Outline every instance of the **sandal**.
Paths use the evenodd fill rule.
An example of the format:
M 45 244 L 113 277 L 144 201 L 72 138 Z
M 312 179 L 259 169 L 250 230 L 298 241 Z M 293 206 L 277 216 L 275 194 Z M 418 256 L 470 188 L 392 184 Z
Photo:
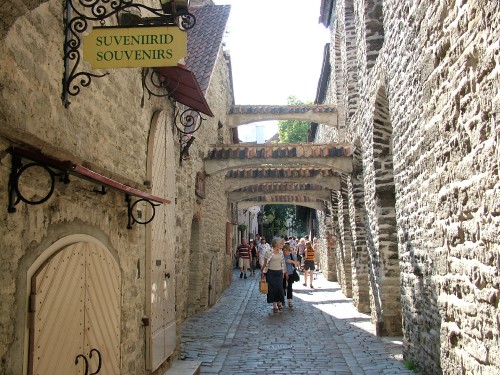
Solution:
M 279 312 L 283 312 L 283 308 L 282 304 L 279 304 L 278 307 Z
M 277 313 L 278 312 L 278 308 L 274 306 L 273 309 L 273 313 Z
M 288 307 L 291 308 L 293 307 L 292 301 L 290 299 L 288 302 Z
M 310 288 L 314 289 L 313 285 L 311 283 Z

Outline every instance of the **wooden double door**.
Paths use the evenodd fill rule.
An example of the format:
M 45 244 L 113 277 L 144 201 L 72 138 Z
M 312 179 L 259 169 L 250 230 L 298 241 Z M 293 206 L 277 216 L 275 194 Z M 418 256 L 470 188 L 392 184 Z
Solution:
M 31 291 L 29 305 L 29 323 L 30 341 L 28 373 L 38 375 L 109 374 L 120 374 L 120 320 L 121 278 L 118 265 L 108 250 L 96 243 L 88 242 L 77 242 L 65 247 L 50 257 L 36 272 L 31 279 Z

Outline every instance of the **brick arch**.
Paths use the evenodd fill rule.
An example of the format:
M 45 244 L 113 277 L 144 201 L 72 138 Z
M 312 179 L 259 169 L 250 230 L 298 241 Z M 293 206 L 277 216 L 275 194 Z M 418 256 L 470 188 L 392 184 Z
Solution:
M 292 205 L 310 208 L 315 210 L 320 211 L 324 209 L 324 203 L 319 201 L 302 201 L 298 199 L 293 199 L 293 197 L 289 197 L 291 198 L 287 201 L 265 200 L 261 199 L 249 200 L 245 200 L 238 202 L 238 208 L 243 209 L 251 207 L 258 205 Z
M 354 141 L 355 151 L 353 155 L 353 172 L 347 179 L 348 190 L 353 194 L 350 203 L 349 212 L 351 225 L 352 239 L 352 253 L 353 263 L 352 278 L 352 293 L 353 303 L 360 312 L 370 312 L 370 292 L 368 262 L 369 257 L 366 240 L 366 219 L 367 211 L 365 205 L 364 194 L 365 196 L 363 161 L 363 152 L 359 138 Z
M 352 172 L 352 155 L 353 149 L 352 145 L 346 144 L 277 144 L 247 145 L 238 144 L 232 145 L 213 146 L 209 149 L 204 161 L 206 174 L 211 175 L 228 171 L 234 169 L 266 167 L 300 167 L 329 168 L 336 171 L 347 173 Z
M 338 107 L 338 140 L 343 142 L 346 138 L 347 104 L 347 77 L 345 73 L 347 64 L 345 30 L 343 8 L 341 8 L 336 21 L 338 25 L 334 37 L 332 59 L 334 68 L 335 84 L 334 90 Z
M 377 305 L 376 311 L 372 311 L 372 316 L 376 315 L 377 327 L 377 335 L 391 336 L 400 335 L 402 330 L 401 301 L 401 292 L 399 276 L 400 272 L 396 223 L 395 198 L 392 145 L 393 141 L 388 99 L 385 87 L 381 86 L 378 90 L 375 99 L 372 122 L 373 128 L 373 148 L 374 186 L 373 197 L 375 205 L 375 214 L 367 234 L 367 244 L 370 250 L 372 270 L 371 277 L 371 282 L 375 297 L 380 299 L 375 304 L 380 303 L 380 310 Z
M 305 196 L 317 199 L 318 200 L 329 201 L 330 197 L 330 190 L 323 189 L 321 190 L 293 190 L 271 191 L 236 191 L 228 193 L 230 201 L 238 201 L 247 199 L 252 198 L 256 198 L 262 196 Z
M 208 301 L 208 295 L 205 295 L 205 289 L 199 286 L 206 284 L 202 281 L 206 276 L 205 271 L 199 271 L 207 265 L 203 258 L 203 240 L 201 236 L 201 222 L 195 218 L 193 218 L 191 224 L 191 230 L 189 247 L 190 253 L 189 257 L 190 267 L 189 271 L 188 302 L 188 315 L 190 316 L 199 311 Z
M 340 177 L 333 176 L 335 177 L 329 177 L 315 180 L 316 177 L 287 177 L 286 180 L 280 180 L 282 181 L 286 181 L 286 183 L 295 185 L 298 189 L 302 185 L 314 185 L 315 189 L 321 188 L 326 189 L 336 190 L 340 189 Z M 281 181 L 277 178 L 228 178 L 226 175 L 225 184 L 225 191 L 229 192 L 239 190 L 246 187 L 249 188 L 258 189 L 260 186 L 273 184 Z
M 356 23 L 354 1 L 352 0 L 345 0 L 345 17 L 346 61 L 347 59 L 346 66 L 347 78 L 345 83 L 347 95 L 347 107 L 346 107 L 348 119 L 352 118 L 358 107 L 359 101 L 359 84 L 357 66 L 357 54 Z M 351 141 L 351 137 L 347 136 L 346 139 Z
M 313 122 L 333 126 L 337 126 L 337 110 L 335 106 L 323 105 L 233 105 L 228 116 L 228 126 L 231 128 L 251 123 L 272 120 L 292 120 Z
M 382 0 L 361 0 L 355 2 L 354 12 L 357 26 L 356 31 L 356 45 L 357 77 L 367 77 L 372 69 L 375 65 L 384 41 L 384 26 L 383 21 L 384 17 L 383 12 Z M 366 92 L 371 90 L 367 85 L 368 79 L 358 79 L 359 92 Z
M 384 40 L 383 7 L 382 0 L 364 0 L 364 20 L 366 51 L 366 60 L 368 71 L 372 68 L 378 56 L 383 44 Z
M 243 189 L 257 189 L 263 186 L 281 185 L 283 187 L 286 185 L 292 185 L 296 188 L 302 187 L 319 189 L 317 188 L 336 190 L 340 189 L 340 174 L 333 171 L 329 168 L 309 168 L 275 167 L 267 167 L 263 168 L 233 169 L 226 173 L 224 189 L 227 192 Z

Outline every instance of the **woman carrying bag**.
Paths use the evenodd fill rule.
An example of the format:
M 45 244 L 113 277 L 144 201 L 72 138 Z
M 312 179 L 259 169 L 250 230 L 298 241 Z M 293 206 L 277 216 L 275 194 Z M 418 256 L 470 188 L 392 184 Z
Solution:
M 284 296 L 283 283 L 283 278 L 288 279 L 288 275 L 284 258 L 283 253 L 280 248 L 282 242 L 278 243 L 276 239 L 272 239 L 271 244 L 272 250 L 268 251 L 264 256 L 264 262 L 262 268 L 261 278 L 265 277 L 268 285 L 267 303 L 273 303 L 273 312 L 275 313 L 283 311 Z

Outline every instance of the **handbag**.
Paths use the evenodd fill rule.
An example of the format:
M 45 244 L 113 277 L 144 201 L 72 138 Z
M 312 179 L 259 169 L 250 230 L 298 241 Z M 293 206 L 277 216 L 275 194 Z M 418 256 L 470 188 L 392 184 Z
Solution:
M 261 294 L 267 294 L 268 292 L 268 284 L 266 280 L 261 280 L 259 284 L 259 290 Z
M 296 282 L 300 281 L 300 277 L 295 268 L 293 270 L 292 280 L 295 282 Z

